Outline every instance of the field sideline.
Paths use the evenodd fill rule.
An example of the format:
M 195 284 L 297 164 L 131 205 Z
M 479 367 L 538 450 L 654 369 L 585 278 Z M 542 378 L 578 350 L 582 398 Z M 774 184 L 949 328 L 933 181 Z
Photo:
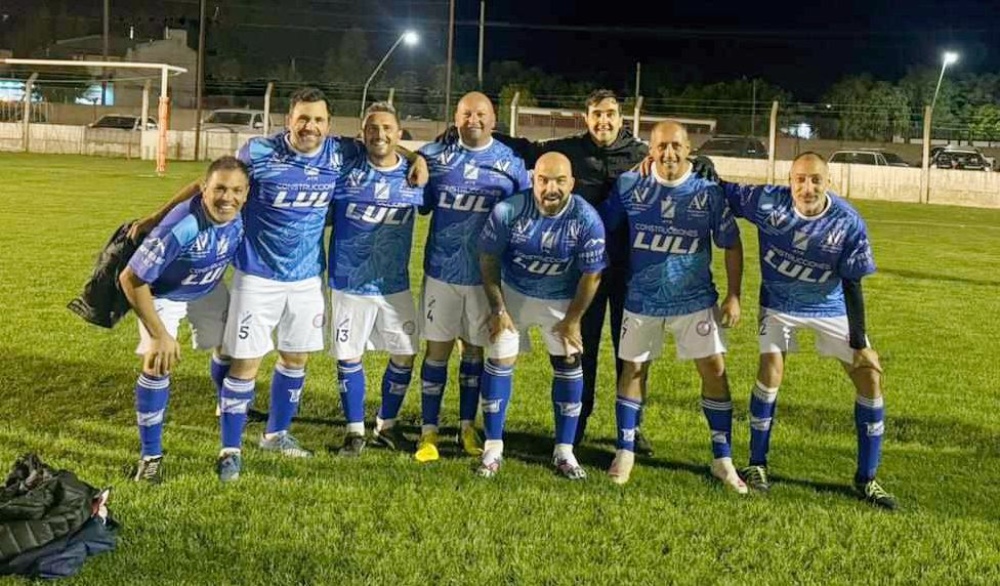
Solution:
M 340 459 L 325 448 L 340 446 L 344 432 L 332 359 L 319 354 L 311 361 L 299 420 L 291 431 L 319 457 L 301 462 L 262 454 L 253 447 L 263 424 L 249 425 L 240 482 L 223 487 L 213 473 L 219 441 L 207 355 L 191 351 L 184 333 L 182 362 L 175 373 L 164 440 L 168 478 L 163 486 L 135 486 L 121 472 L 138 454 L 132 389 L 138 369 L 134 315 L 110 332 L 88 325 L 64 308 L 88 276 L 95 255 L 117 224 L 151 210 L 204 168 L 202 164 L 172 163 L 167 178 L 154 177 L 150 161 L 2 153 L 0 227 L 0 467 L 6 472 L 19 454 L 30 451 L 96 485 L 113 485 L 111 511 L 124 524 L 118 551 L 92 560 L 71 584 L 357 584 L 852 583 L 994 584 L 1000 582 L 1000 368 L 996 353 L 1000 316 L 1000 211 L 855 201 L 869 225 L 879 273 L 865 281 L 869 333 L 886 369 L 887 422 L 881 482 L 901 503 L 895 514 L 872 510 L 849 495 L 856 444 L 850 383 L 836 363 L 816 358 L 809 335 L 799 339 L 806 352 L 791 357 L 778 401 L 770 464 L 776 481 L 769 497 L 740 498 L 723 490 L 707 473 L 711 455 L 693 364 L 674 362 L 672 346 L 653 368 L 649 406 L 643 428 L 655 444 L 656 457 L 639 461 L 631 483 L 620 489 L 605 477 L 614 449 L 613 367 L 607 338 L 589 441 L 578 453 L 591 478 L 575 485 L 553 475 L 549 463 L 552 429 L 549 365 L 540 348 L 519 362 L 508 426 L 508 456 L 498 479 L 484 481 L 472 476 L 473 461 L 451 449 L 435 464 L 419 466 L 411 457 L 369 449 L 357 462 Z M 747 254 L 742 323 L 730 333 L 728 365 L 735 406 L 734 459 L 743 466 L 748 450 L 747 400 L 756 368 L 757 234 L 741 222 Z M 386 355 L 366 357 L 370 425 Z M 419 382 L 413 381 L 401 416 L 414 439 L 419 430 Z M 444 426 L 457 424 L 457 377 L 453 364 L 441 419 Z M 418 293 L 426 222 L 419 221 L 410 277 Z M 266 409 L 272 355 L 260 372 L 256 407 Z M 716 254 L 717 278 L 724 276 Z

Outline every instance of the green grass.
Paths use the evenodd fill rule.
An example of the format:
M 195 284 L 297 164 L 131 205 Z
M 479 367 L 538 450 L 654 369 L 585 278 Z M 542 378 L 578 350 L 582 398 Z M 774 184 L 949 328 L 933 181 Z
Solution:
M 114 485 L 111 509 L 123 525 L 118 552 L 92 560 L 73 584 L 331 584 L 792 583 L 996 583 L 1000 578 L 1000 407 L 995 336 L 1000 329 L 1000 210 L 856 202 L 868 222 L 880 272 L 866 281 L 870 334 L 886 368 L 887 429 L 881 479 L 903 505 L 895 515 L 872 510 L 847 494 L 855 457 L 851 386 L 836 363 L 816 358 L 809 335 L 800 340 L 810 351 L 791 357 L 779 401 L 771 464 L 777 482 L 767 498 L 739 498 L 721 489 L 708 475 L 709 438 L 699 406 L 694 367 L 674 360 L 672 346 L 654 367 L 645 430 L 655 443 L 657 457 L 640 463 L 629 486 L 617 488 L 603 475 L 614 448 L 613 380 L 608 340 L 599 379 L 599 402 L 581 458 L 591 478 L 575 485 L 554 477 L 547 464 L 552 432 L 548 362 L 540 351 L 523 358 L 517 369 L 508 429 L 508 458 L 499 478 L 484 482 L 471 475 L 472 460 L 451 452 L 438 463 L 421 467 L 407 457 L 370 450 L 358 462 L 339 459 L 325 448 L 340 445 L 344 431 L 331 358 L 317 354 L 310 364 L 300 421 L 292 429 L 319 456 L 311 461 L 284 460 L 247 449 L 242 480 L 232 486 L 220 486 L 212 471 L 219 437 L 206 356 L 186 349 L 174 380 L 165 438 L 170 477 L 159 487 L 132 485 L 120 471 L 138 455 L 132 389 L 138 370 L 134 316 L 110 332 L 87 325 L 64 308 L 88 275 L 95 254 L 117 223 L 151 210 L 202 169 L 200 165 L 172 164 L 167 178 L 152 177 L 152 162 L 0 154 L 0 347 L 0 467 L 9 467 L 22 452 L 34 451 L 55 466 L 69 467 L 94 485 Z M 748 257 L 743 322 L 730 336 L 729 370 L 736 408 L 734 437 L 736 462 L 746 462 L 748 433 L 747 402 L 756 367 L 756 236 L 743 224 Z M 413 384 L 402 415 L 412 432 L 419 425 L 419 392 Z M 456 423 L 456 376 L 452 371 L 442 422 Z M 385 355 L 366 358 L 369 387 L 377 390 Z M 258 407 L 265 408 L 272 356 L 259 375 Z M 262 424 L 251 424 L 245 439 L 255 441 Z M 418 243 L 412 279 L 420 283 Z M 369 392 L 368 413 L 373 414 L 378 394 Z M 421 222 L 416 242 L 421 243 L 427 226 Z

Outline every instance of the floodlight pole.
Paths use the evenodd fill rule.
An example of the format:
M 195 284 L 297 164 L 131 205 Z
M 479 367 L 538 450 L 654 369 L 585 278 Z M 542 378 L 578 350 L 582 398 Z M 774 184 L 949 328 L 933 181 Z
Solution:
M 201 125 L 204 78 L 204 64 L 206 33 L 206 0 L 200 0 L 199 27 L 198 52 L 196 66 L 196 108 L 195 131 L 195 161 L 200 160 Z
M 369 86 L 377 74 L 400 43 L 402 43 L 404 39 L 411 32 L 407 31 L 402 34 L 399 37 L 383 57 L 371 74 L 364 85 L 360 111 L 359 115 L 359 119 L 363 119 L 364 117 Z

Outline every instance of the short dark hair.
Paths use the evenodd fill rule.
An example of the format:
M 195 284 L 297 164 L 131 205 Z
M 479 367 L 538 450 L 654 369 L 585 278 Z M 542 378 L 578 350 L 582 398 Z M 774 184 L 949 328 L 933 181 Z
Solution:
M 291 94 L 290 99 L 289 112 L 291 112 L 298 103 L 305 103 L 324 102 L 330 115 L 333 116 L 333 110 L 329 101 L 323 92 L 317 88 L 308 86 L 300 88 Z
M 826 163 L 826 158 L 817 152 L 813 151 L 805 151 L 795 156 L 791 163 L 793 164 L 799 160 L 805 158 L 816 158 L 822 162 Z
M 597 104 L 606 99 L 612 99 L 617 103 L 619 101 L 616 95 L 612 90 L 606 89 L 597 89 L 588 96 L 585 103 L 585 107 L 588 112 L 591 107 L 597 106 Z
M 242 161 L 235 157 L 230 155 L 226 155 L 218 158 L 211 162 L 206 172 L 205 178 L 206 182 L 216 171 L 232 171 L 237 170 L 243 173 L 249 180 L 250 174 L 248 166 Z
M 365 116 L 362 122 L 362 126 L 366 122 L 369 116 L 375 113 L 388 113 L 393 116 L 398 126 L 399 126 L 399 120 L 397 112 L 393 105 L 385 100 L 371 104 L 365 111 Z

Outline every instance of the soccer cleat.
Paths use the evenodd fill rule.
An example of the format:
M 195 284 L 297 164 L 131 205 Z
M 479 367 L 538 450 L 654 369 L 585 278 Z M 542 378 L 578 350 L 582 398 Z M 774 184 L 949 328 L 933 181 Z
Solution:
M 502 461 L 502 455 L 496 454 L 496 455 L 484 453 L 483 459 L 475 472 L 477 476 L 484 478 L 493 478 L 498 474 Z
M 885 491 L 874 479 L 866 482 L 855 482 L 854 487 L 860 499 L 874 506 L 888 510 L 894 510 L 898 507 L 894 496 Z
M 269 438 L 262 435 L 258 445 L 260 449 L 267 451 L 278 452 L 284 456 L 296 458 L 307 458 L 313 455 L 311 452 L 302 448 L 297 440 L 287 432 L 282 432 Z
M 570 480 L 581 480 L 587 477 L 586 472 L 579 464 L 571 453 L 566 456 L 554 456 L 553 460 L 553 464 L 558 474 Z
M 345 437 L 343 446 L 338 452 L 341 457 L 350 457 L 355 458 L 360 456 L 363 450 L 366 445 L 366 441 L 363 435 L 359 433 L 348 433 Z
M 608 471 L 609 478 L 616 484 L 623 485 L 629 481 L 634 464 L 635 453 L 627 450 L 617 450 L 616 455 Z
M 403 433 L 396 425 L 392 427 L 384 428 L 374 433 L 373 441 L 374 444 L 393 451 L 406 450 L 409 445 L 409 441 L 405 437 Z
M 739 494 L 743 495 L 748 493 L 748 487 L 740 477 L 732 463 L 732 459 L 728 457 L 714 459 L 711 465 L 711 471 L 712 475 L 719 479 L 727 489 L 731 490 Z
M 477 457 L 483 455 L 483 444 L 479 433 L 474 427 L 470 426 L 461 429 L 457 439 L 463 450 L 467 455 Z
M 153 484 L 159 484 L 163 482 L 164 478 L 162 456 L 147 459 L 145 458 L 140 459 L 136 466 L 131 473 L 132 480 L 136 482 L 147 482 Z
M 239 478 L 242 465 L 241 455 L 238 453 L 227 453 L 218 457 L 216 468 L 220 482 L 229 482 L 237 480 Z
M 439 440 L 438 433 L 431 431 L 421 436 L 414 456 L 417 461 L 423 463 L 437 461 L 440 457 L 437 445 Z
M 770 484 L 768 478 L 768 473 L 765 466 L 757 465 L 750 465 L 742 470 L 742 476 L 747 486 L 752 490 L 756 492 L 765 493 L 769 492 L 770 488 Z
M 647 457 L 653 456 L 653 446 L 647 437 L 637 428 L 635 431 L 634 448 L 635 446 L 635 454 Z

